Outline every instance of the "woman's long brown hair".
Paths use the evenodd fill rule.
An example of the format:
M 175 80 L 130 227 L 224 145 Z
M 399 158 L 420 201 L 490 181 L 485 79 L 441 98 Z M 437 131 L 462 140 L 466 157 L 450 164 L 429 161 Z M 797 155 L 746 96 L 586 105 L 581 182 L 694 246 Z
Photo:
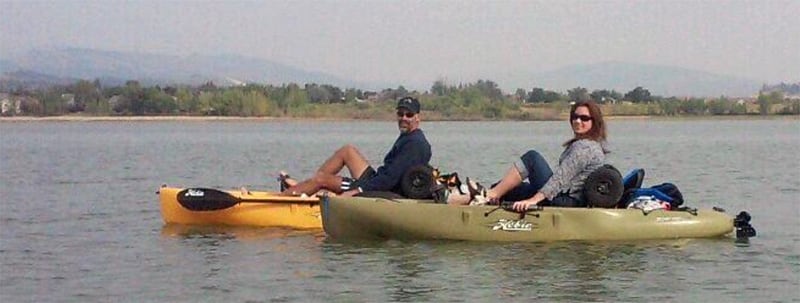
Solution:
M 583 139 L 590 139 L 602 143 L 606 141 L 607 132 L 602 113 L 600 107 L 594 101 L 588 100 L 590 101 L 580 101 L 573 104 L 570 111 L 570 117 L 574 114 L 577 108 L 583 106 L 587 108 L 592 118 L 592 126 L 590 130 L 583 134 L 576 134 L 575 137 L 569 140 L 562 145 L 565 147 L 578 140 Z M 571 127 L 573 120 L 570 118 L 569 122 Z

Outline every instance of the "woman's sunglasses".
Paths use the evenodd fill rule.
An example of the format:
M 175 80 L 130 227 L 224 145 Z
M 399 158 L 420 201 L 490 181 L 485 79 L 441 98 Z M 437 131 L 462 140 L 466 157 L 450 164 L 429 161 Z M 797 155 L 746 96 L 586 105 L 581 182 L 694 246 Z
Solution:
M 573 121 L 576 120 L 576 119 L 581 121 L 584 122 L 592 121 L 593 119 L 591 116 L 587 115 L 577 115 L 573 113 L 573 114 L 570 115 L 570 119 Z
M 396 114 L 398 118 L 400 118 L 404 116 L 407 118 L 413 118 L 416 114 L 417 113 L 409 112 L 398 111 Z

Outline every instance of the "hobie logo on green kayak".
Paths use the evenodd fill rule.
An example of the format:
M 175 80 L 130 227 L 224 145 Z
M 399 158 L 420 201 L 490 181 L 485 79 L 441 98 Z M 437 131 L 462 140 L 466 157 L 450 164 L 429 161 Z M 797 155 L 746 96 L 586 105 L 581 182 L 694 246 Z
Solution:
M 202 190 L 194 189 L 188 189 L 185 194 L 185 196 L 190 197 L 202 197 L 204 196 L 204 192 Z
M 500 219 L 492 228 L 493 230 L 514 231 L 531 231 L 533 228 L 533 224 L 528 222 L 524 220 L 512 220 Z

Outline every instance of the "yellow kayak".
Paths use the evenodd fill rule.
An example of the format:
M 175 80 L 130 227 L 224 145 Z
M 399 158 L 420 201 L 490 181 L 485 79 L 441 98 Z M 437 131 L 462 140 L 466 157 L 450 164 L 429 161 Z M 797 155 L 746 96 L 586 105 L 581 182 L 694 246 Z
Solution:
M 234 190 L 229 191 L 205 188 L 180 188 L 163 186 L 158 190 L 163 220 L 167 224 L 219 225 L 242 226 L 277 227 L 287 227 L 301 229 L 318 229 L 322 228 L 321 221 L 319 199 L 315 197 L 282 196 L 275 192 L 240 191 Z

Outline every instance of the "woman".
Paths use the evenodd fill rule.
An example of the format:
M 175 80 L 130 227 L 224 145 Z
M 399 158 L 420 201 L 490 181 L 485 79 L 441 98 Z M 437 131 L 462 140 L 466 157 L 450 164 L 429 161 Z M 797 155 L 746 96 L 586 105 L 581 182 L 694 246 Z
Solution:
M 585 180 L 590 173 L 603 165 L 607 151 L 604 147 L 606 139 L 606 130 L 601 111 L 598 105 L 592 101 L 576 102 L 571 108 L 570 115 L 570 123 L 575 137 L 562 144 L 565 148 L 561 155 L 557 166 L 552 171 L 542 156 L 537 152 L 533 150 L 527 152 L 518 160 L 514 164 L 500 181 L 487 191 L 477 188 L 475 183 L 469 184 L 471 192 L 483 192 L 487 201 L 516 201 L 511 208 L 517 211 L 523 211 L 534 205 L 545 205 L 567 207 L 580 207 L 588 205 L 583 196 L 583 185 Z M 453 196 L 448 201 L 452 204 L 464 204 L 458 202 L 459 197 Z

